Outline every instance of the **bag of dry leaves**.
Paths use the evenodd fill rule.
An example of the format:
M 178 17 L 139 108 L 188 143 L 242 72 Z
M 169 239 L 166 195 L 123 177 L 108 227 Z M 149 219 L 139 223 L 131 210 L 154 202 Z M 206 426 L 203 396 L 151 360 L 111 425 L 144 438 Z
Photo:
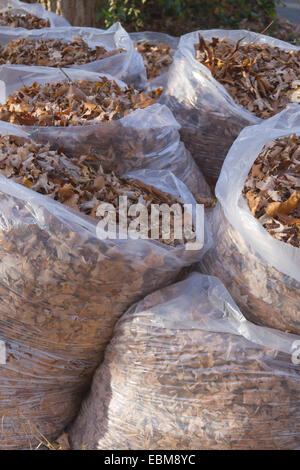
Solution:
M 300 113 L 299 104 L 288 105 L 286 110 L 259 125 L 245 128 L 233 145 L 225 160 L 216 188 L 216 193 L 219 203 L 210 216 L 214 239 L 214 245 L 201 264 L 201 271 L 219 277 L 226 286 L 246 318 L 257 323 L 300 335 L 300 161 Z
M 173 61 L 173 58 L 179 42 L 179 37 L 173 37 L 164 33 L 147 31 L 142 32 L 129 33 L 130 37 L 134 43 L 136 50 L 142 55 L 147 73 L 148 85 L 148 89 L 157 90 L 157 94 L 161 93 L 167 82 L 168 75 L 168 71 Z
M 69 22 L 64 18 L 47 10 L 39 3 L 31 4 L 26 3 L 16 0 L 0 0 L 0 24 L 1 28 L 6 26 L 16 28 L 35 29 L 39 29 L 47 27 L 63 27 L 70 26 Z
M 178 123 L 168 108 L 159 104 L 144 92 L 139 93 L 118 80 L 111 77 L 75 69 L 61 70 L 46 67 L 16 66 L 0 66 L 0 120 L 31 127 L 25 127 L 37 141 L 44 143 L 49 142 L 73 154 L 95 153 L 101 158 L 104 169 L 108 171 L 113 170 L 121 174 L 136 169 L 165 169 L 171 171 L 188 186 L 199 203 L 209 205 L 213 203 L 212 194 L 200 170 L 180 139 Z
M 156 239 L 124 238 L 124 230 L 130 231 L 138 216 L 135 210 L 146 212 L 146 218 L 152 217 L 152 204 L 176 205 L 183 213 L 183 203 L 187 203 L 187 215 L 195 205 L 195 200 L 185 185 L 168 171 L 139 171 L 120 178 L 113 173 L 105 173 L 97 156 L 70 157 L 61 150 L 51 150 L 49 145 L 38 144 L 30 140 L 25 133 L 11 125 L 0 123 L 0 196 L 1 207 L 0 230 L 0 340 L 6 349 L 6 363 L 1 365 L 0 402 L 1 429 L 0 436 L 0 449 L 27 449 L 57 438 L 66 426 L 76 415 L 81 399 L 89 384 L 93 372 L 102 359 L 104 350 L 111 337 L 115 322 L 127 308 L 142 297 L 175 280 L 181 269 L 200 259 L 202 252 L 204 227 L 203 212 L 199 212 L 198 224 L 194 224 L 198 245 L 193 238 L 191 220 L 182 238 L 174 236 L 178 226 L 176 215 L 170 214 L 170 233 L 159 231 Z M 103 227 L 98 226 L 108 209 L 105 202 L 115 209 L 117 226 L 114 235 L 110 226 L 106 233 L 109 238 L 103 236 Z M 121 216 L 119 196 L 127 198 L 128 226 Z M 210 235 L 205 228 L 205 240 Z
M 153 450 L 170 449 L 174 450 L 225 449 L 297 449 L 300 445 L 300 368 L 296 349 L 299 345 L 299 337 L 256 326 L 245 319 L 222 284 L 217 278 L 194 273 L 185 280 L 155 292 L 130 308 L 117 323 L 112 340 L 106 350 L 104 361 L 94 376 L 91 390 L 69 432 L 73 449 L 112 449 Z
M 215 184 L 227 153 L 234 140 L 245 126 L 259 123 L 261 119 L 269 118 L 282 110 L 289 101 L 294 101 L 293 92 L 300 74 L 300 48 L 276 39 L 244 30 L 233 31 L 225 30 L 196 31 L 182 37 L 169 72 L 168 83 L 160 100 L 170 108 L 181 125 L 181 135 L 184 142 L 194 157 L 209 182 Z
M 106 30 L 85 27 L 70 27 L 48 28 L 37 30 L 16 30 L 12 28 L 0 29 L 0 64 L 30 65 L 44 67 L 71 67 L 88 71 L 106 73 L 122 80 L 138 89 L 144 88 L 146 83 L 146 72 L 142 57 L 135 49 L 129 36 L 120 23 L 116 23 Z

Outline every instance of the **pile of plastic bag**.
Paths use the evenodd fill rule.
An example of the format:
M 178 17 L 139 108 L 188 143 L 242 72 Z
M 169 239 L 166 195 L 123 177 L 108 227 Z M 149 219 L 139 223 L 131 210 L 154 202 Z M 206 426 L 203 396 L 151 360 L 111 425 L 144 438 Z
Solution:
M 4 347 L 6 363 L 0 365 L 0 448 L 5 449 L 31 449 L 51 444 L 67 429 L 72 449 L 300 449 L 300 389 L 299 248 L 274 238 L 251 212 L 243 195 L 245 182 L 258 155 L 269 141 L 300 133 L 300 106 L 292 104 L 275 116 L 264 121 L 235 102 L 223 86 L 215 80 L 208 69 L 196 60 L 194 44 L 199 40 L 198 31 L 178 38 L 155 32 L 127 33 L 118 22 L 107 30 L 73 27 L 38 4 L 30 5 L 14 0 L 0 0 L 0 11 L 29 15 L 29 27 L 36 23 L 39 29 L 0 25 L 0 47 L 4 47 L 12 41 L 20 41 L 18 47 L 11 43 L 0 67 L 0 203 L 0 360 Z M 93 210 L 110 201 L 122 193 L 120 181 L 134 181 L 162 199 L 185 205 L 197 239 L 194 245 L 183 236 L 179 244 L 168 243 L 161 230 L 158 237 L 125 238 L 118 211 L 116 233 L 98 231 L 104 218 L 61 199 L 41 187 L 35 192 L 34 170 L 45 177 L 54 169 L 50 162 L 64 161 L 70 172 L 67 186 L 60 187 L 63 193 L 88 190 Z M 300 48 L 249 31 L 200 31 L 204 39 L 228 37 L 240 44 L 270 44 L 291 52 Z M 23 64 L 18 52 L 23 43 L 29 48 L 36 41 L 51 41 L 50 60 L 39 49 L 39 65 Z M 46 149 L 41 161 L 34 153 L 24 160 L 24 147 L 16 145 L 16 159 L 3 136 L 28 139 L 28 148 Z M 58 63 L 73 40 L 85 52 L 81 63 Z M 130 186 L 125 196 L 147 209 L 148 223 L 153 199 Z M 100 184 L 105 174 L 116 180 L 111 197 Z M 80 188 L 80 178 L 71 179 L 74 161 L 85 185 Z M 216 187 L 217 206 L 209 185 L 213 186 L 222 171 Z M 86 94 L 80 87 L 91 90 L 90 81 L 100 87 Z M 54 94 L 63 82 L 66 93 Z M 41 86 L 61 82 L 53 87 L 39 91 Z M 62 173 L 52 175 L 60 186 Z M 91 179 L 97 174 L 99 187 Z M 92 52 L 98 59 L 89 62 Z M 14 63 L 6 63 L 11 54 Z
M 162 244 L 159 240 L 101 239 L 97 234 L 97 222 L 45 196 L 0 176 L 1 217 L 0 230 L 0 292 L 0 339 L 6 343 L 7 361 L 1 368 L 2 385 L 0 403 L 0 415 L 4 416 L 0 438 L 0 448 L 27 448 L 36 443 L 34 428 L 50 440 L 56 438 L 75 415 L 83 393 L 88 385 L 95 366 L 100 362 L 116 321 L 131 304 L 150 292 L 175 280 L 181 269 L 200 257 L 204 231 L 203 220 L 200 229 L 200 247 L 196 250 L 186 250 L 185 246 L 172 247 Z M 176 195 L 183 203 L 195 205 L 195 201 L 186 187 L 170 172 L 141 171 L 129 175 L 161 191 Z M 1 135 L 17 135 L 27 137 L 24 133 L 5 123 L 0 129 Z

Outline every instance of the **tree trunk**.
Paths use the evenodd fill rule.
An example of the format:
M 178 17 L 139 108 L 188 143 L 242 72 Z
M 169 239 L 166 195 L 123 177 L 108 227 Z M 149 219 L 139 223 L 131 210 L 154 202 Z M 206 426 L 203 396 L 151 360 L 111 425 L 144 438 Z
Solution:
M 66 18 L 72 25 L 77 26 L 95 26 L 96 18 L 96 8 L 97 0 L 25 0 L 26 3 L 37 3 L 37 1 L 50 11 L 58 14 Z

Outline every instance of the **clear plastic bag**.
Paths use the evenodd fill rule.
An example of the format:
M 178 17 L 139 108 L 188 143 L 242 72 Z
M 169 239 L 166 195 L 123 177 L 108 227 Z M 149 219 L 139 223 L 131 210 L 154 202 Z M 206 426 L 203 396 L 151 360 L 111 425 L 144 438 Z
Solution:
M 202 170 L 207 180 L 214 185 L 218 177 L 223 163 L 230 146 L 243 128 L 252 124 L 257 124 L 262 120 L 236 103 L 223 86 L 214 79 L 209 69 L 196 60 L 194 46 L 199 40 L 198 36 L 199 32 L 205 40 L 210 40 L 214 37 L 221 39 L 226 37 L 234 41 L 242 40 L 241 44 L 252 42 L 265 43 L 286 50 L 300 50 L 297 47 L 273 38 L 244 30 L 209 30 L 205 31 L 198 31 L 182 36 L 169 73 L 168 82 L 160 101 L 170 108 L 181 125 L 181 136 L 185 144 L 192 154 L 196 162 Z
M 263 122 L 259 125 L 249 127 L 243 130 L 231 148 L 224 163 L 221 174 L 216 187 L 216 194 L 220 204 L 215 209 L 210 216 L 210 221 L 214 236 L 214 245 L 201 263 L 201 270 L 206 273 L 218 276 L 226 286 L 239 307 L 247 318 L 260 324 L 300 334 L 300 249 L 281 241 L 274 239 L 261 224 L 251 213 L 247 203 L 242 194 L 246 179 L 253 164 L 265 144 L 277 138 L 293 134 L 300 135 L 300 109 L 298 104 L 288 106 L 283 112 Z
M 90 393 L 83 403 L 80 413 L 69 431 L 72 449 L 153 450 L 244 449 L 300 449 L 300 394 L 299 337 L 254 325 L 245 319 L 220 281 L 216 278 L 194 273 L 185 280 L 156 292 L 130 308 L 117 323 L 112 340 L 106 350 L 104 361 L 95 374 Z
M 129 35 L 133 42 L 144 41 L 146 41 L 154 44 L 161 43 L 165 44 L 171 47 L 171 49 L 175 51 L 177 49 L 180 38 L 178 37 L 171 36 L 167 34 L 159 32 L 145 31 L 140 31 L 142 32 L 137 32 L 129 33 Z
M 16 0 L 0 0 L 0 12 L 7 11 L 7 10 L 19 12 L 19 11 L 27 13 L 34 15 L 39 18 L 46 19 L 44 20 L 49 20 L 51 27 L 63 27 L 70 26 L 69 22 L 64 18 L 54 13 L 47 11 L 41 4 L 37 3 L 33 4 L 29 4 Z
M 192 157 L 180 140 L 179 129 L 180 127 L 168 108 L 159 104 L 155 104 L 144 109 L 137 110 L 119 120 L 82 126 L 70 127 L 44 127 L 34 128 L 26 127 L 26 131 L 30 133 L 33 139 L 43 143 L 49 142 L 74 154 L 92 151 L 101 157 L 104 169 L 109 171 L 118 169 L 121 174 L 132 170 L 143 169 L 168 170 L 173 172 L 191 191 L 199 203 L 212 202 L 212 195 L 209 187 Z M 43 84 L 53 81 L 65 80 L 65 77 L 61 71 L 54 68 L 4 65 L 0 67 L 0 102 L 4 104 L 8 95 L 20 88 L 31 85 L 35 82 Z M 68 69 L 68 76 L 73 80 L 81 79 L 99 81 L 99 74 L 76 69 Z M 116 80 L 120 87 L 125 88 L 126 84 Z M 116 79 L 106 74 L 109 79 Z
M 27 30 L 20 28 L 15 29 L 10 27 L 0 29 L 0 45 L 5 46 L 12 40 L 17 40 L 23 38 L 30 40 L 39 40 L 56 39 L 65 42 L 72 42 L 74 38 L 81 37 L 87 43 L 90 48 L 95 49 L 97 45 L 104 47 L 108 52 L 119 49 L 124 49 L 124 51 L 107 58 L 98 60 L 81 65 L 74 64 L 74 68 L 92 72 L 97 72 L 109 74 L 124 81 L 138 89 L 144 88 L 146 84 L 146 73 L 142 57 L 137 53 L 129 36 L 120 23 L 116 23 L 106 30 L 102 30 L 97 28 L 81 27 L 68 27 L 46 28 L 38 30 Z
M 178 46 L 179 41 L 180 37 L 174 37 L 164 33 L 147 31 L 139 32 L 130 33 L 129 35 L 133 42 L 148 42 L 151 44 L 164 44 L 170 47 L 171 54 L 174 54 Z M 147 88 L 150 90 L 154 90 L 158 88 L 163 88 L 166 86 L 168 78 L 168 72 L 164 72 L 164 73 L 153 79 L 149 83 Z
M 103 240 L 98 237 L 96 227 L 97 221 L 16 183 L 0 175 L 0 201 L 1 205 L 0 234 L 0 341 L 5 343 L 7 363 L 0 366 L 0 410 L 1 422 L 0 449 L 26 449 L 37 445 L 39 441 L 54 440 L 74 417 L 96 366 L 102 359 L 105 347 L 111 336 L 115 322 L 130 305 L 152 291 L 172 282 L 183 268 L 200 259 L 203 250 L 186 250 L 185 244 L 174 247 L 166 245 L 157 240 L 109 239 Z M 168 171 L 143 171 L 129 174 L 132 179 L 137 179 L 176 196 L 185 203 L 195 205 L 195 200 L 184 184 Z M 27 136 L 12 125 L 0 123 L 0 134 Z M 203 229 L 203 220 L 198 232 L 200 245 Z M 205 240 L 208 247 L 209 233 L 205 228 Z

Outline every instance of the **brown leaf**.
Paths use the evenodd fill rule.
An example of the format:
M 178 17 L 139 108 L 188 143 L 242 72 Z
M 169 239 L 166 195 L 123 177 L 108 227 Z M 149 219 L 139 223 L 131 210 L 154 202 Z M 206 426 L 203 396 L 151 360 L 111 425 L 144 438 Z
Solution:
M 298 205 L 300 200 L 300 193 L 298 193 L 294 192 L 289 198 L 287 201 L 283 202 L 274 202 L 269 204 L 265 209 L 266 214 L 272 217 L 276 216 L 278 214 L 288 214 L 294 211 Z
M 255 216 L 256 212 L 260 202 L 261 198 L 260 196 L 255 197 L 253 194 L 247 194 L 247 196 L 248 204 L 252 214 L 253 215 Z
M 173 61 L 174 51 L 170 47 L 165 44 L 161 43 L 155 44 L 145 41 L 138 41 L 135 45 L 136 50 L 142 55 L 146 69 L 147 75 L 148 80 L 152 80 L 162 74 L 168 70 Z

